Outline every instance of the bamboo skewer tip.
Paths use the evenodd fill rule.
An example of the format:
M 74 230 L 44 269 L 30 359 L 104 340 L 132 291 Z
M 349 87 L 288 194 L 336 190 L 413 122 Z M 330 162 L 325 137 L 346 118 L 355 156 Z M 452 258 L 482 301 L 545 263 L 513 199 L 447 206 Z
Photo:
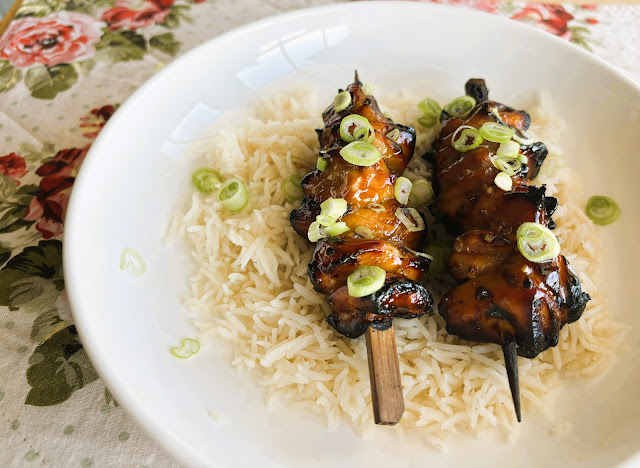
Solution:
M 399 363 L 395 340 L 395 332 L 393 326 L 383 331 L 377 330 L 372 327 L 368 327 L 366 333 L 367 352 L 372 394 L 372 401 L 375 423 L 381 425 L 395 425 L 402 417 L 404 410 L 404 400 L 400 375 Z
M 521 422 L 521 408 L 519 384 L 519 378 L 516 347 L 516 342 L 514 337 L 506 337 L 502 346 L 510 389 L 518 422 Z

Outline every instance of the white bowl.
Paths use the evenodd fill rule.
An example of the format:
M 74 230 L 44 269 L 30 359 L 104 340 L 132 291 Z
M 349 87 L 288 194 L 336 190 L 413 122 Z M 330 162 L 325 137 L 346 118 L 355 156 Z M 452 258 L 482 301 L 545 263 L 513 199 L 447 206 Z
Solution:
M 557 405 L 557 419 L 573 421 L 574 431 L 560 439 L 549 434 L 541 418 L 527 413 L 518 443 L 461 439 L 443 454 L 410 439 L 393 436 L 382 429 L 365 441 L 346 425 L 332 432 L 311 416 L 284 410 L 267 414 L 259 388 L 215 353 L 201 353 L 189 361 L 177 360 L 166 351 L 182 336 L 193 334 L 179 299 L 185 297 L 189 264 L 181 245 L 163 243 L 168 221 L 189 183 L 190 165 L 178 157 L 189 142 L 226 112 L 235 111 L 258 96 L 295 85 L 311 84 L 330 100 L 336 89 L 349 83 L 356 67 L 364 79 L 389 90 L 404 87 L 444 99 L 460 95 L 468 77 L 485 77 L 495 99 L 522 106 L 539 90 L 547 91 L 568 128 L 559 141 L 571 166 L 579 172 L 589 192 L 611 195 L 621 206 L 622 220 L 604 229 L 606 243 L 601 263 L 603 286 L 619 319 L 640 330 L 640 319 L 634 294 L 638 286 L 640 211 L 636 205 L 640 116 L 640 87 L 616 70 L 582 50 L 540 31 L 491 15 L 448 7 L 407 3 L 352 3 L 294 12 L 257 22 L 214 39 L 175 61 L 134 94 L 107 124 L 94 144 L 77 180 L 67 216 L 64 249 L 65 279 L 77 326 L 92 362 L 121 405 L 173 456 L 190 466 L 253 467 L 292 466 L 528 466 L 595 467 L 639 463 L 640 429 L 638 333 L 628 335 L 630 347 L 602 378 L 573 381 L 562 389 Z M 149 263 L 146 275 L 133 279 L 119 270 L 119 255 L 124 247 L 136 247 Z M 227 422 L 216 423 L 207 412 L 221 411 Z

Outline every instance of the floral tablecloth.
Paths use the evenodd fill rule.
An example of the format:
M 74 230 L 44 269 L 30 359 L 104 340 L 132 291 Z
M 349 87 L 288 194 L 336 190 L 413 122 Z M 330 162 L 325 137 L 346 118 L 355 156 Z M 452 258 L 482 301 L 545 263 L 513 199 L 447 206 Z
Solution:
M 76 174 L 99 130 L 133 91 L 175 57 L 220 33 L 259 18 L 293 9 L 332 2 L 296 0 L 25 0 L 0 40 L 0 466 L 93 467 L 171 467 L 179 465 L 152 442 L 121 409 L 90 364 L 76 331 L 65 293 L 61 257 L 65 211 Z M 469 0 L 438 1 L 478 9 L 532 24 L 593 52 L 640 82 L 640 6 L 566 6 Z

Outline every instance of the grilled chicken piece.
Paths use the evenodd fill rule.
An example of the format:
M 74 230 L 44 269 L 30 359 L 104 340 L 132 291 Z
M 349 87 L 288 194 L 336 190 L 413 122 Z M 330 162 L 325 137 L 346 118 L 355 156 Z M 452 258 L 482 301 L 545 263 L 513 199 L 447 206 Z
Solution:
M 455 278 L 464 282 L 447 293 L 439 303 L 439 311 L 447 323 L 447 331 L 469 340 L 502 344 L 507 336 L 515 337 L 517 354 L 531 359 L 547 348 L 557 345 L 559 332 L 563 325 L 579 319 L 590 296 L 581 291 L 580 283 L 564 256 L 560 255 L 550 262 L 536 263 L 526 260 L 514 244 L 501 237 L 485 231 L 470 231 L 456 239 L 453 252 L 448 259 L 447 266 Z
M 353 297 L 349 295 L 346 285 L 339 287 L 328 297 L 328 302 L 334 312 L 326 319 L 337 331 L 346 336 L 352 338 L 358 337 L 365 332 L 367 327 L 371 326 L 379 330 L 385 330 L 391 326 L 393 317 L 406 318 L 412 318 L 420 316 L 433 310 L 433 301 L 430 293 L 425 287 L 416 282 L 394 274 L 387 274 L 384 286 L 373 294 L 365 297 Z
M 493 183 L 498 172 L 491 159 L 500 144 L 485 140 L 482 145 L 467 152 L 459 152 L 452 147 L 452 136 L 461 124 L 479 129 L 484 122 L 498 122 L 524 132 L 531 122 L 528 114 L 488 100 L 488 92 L 483 80 L 471 79 L 465 86 L 467 94 L 475 98 L 478 103 L 466 119 L 454 118 L 443 112 L 441 118 L 443 125 L 437 140 L 434 144 L 439 214 L 450 231 L 459 235 L 454 243 L 454 250 L 447 260 L 447 267 L 453 277 L 461 283 L 442 296 L 438 310 L 446 322 L 448 332 L 469 340 L 502 344 L 516 413 L 520 421 L 520 410 L 516 354 L 530 358 L 557 344 L 560 329 L 566 324 L 578 320 L 591 297 L 581 289 L 579 280 L 564 257 L 560 255 L 550 261 L 539 263 L 528 261 L 520 252 L 515 242 L 517 229 L 525 222 L 535 222 L 552 229 L 556 226 L 551 217 L 557 206 L 556 198 L 545 196 L 545 188 L 526 185 L 538 172 L 548 150 L 539 142 L 520 147 L 520 152 L 529 159 L 512 178 L 512 191 L 505 192 Z
M 357 268 L 361 266 L 377 266 L 389 273 L 393 273 L 407 278 L 414 281 L 418 281 L 429 267 L 429 260 L 404 247 L 400 247 L 395 244 L 375 239 L 359 239 L 353 238 L 348 241 L 334 238 L 319 241 L 316 246 L 312 261 L 309 265 L 309 275 L 317 291 L 326 294 L 330 294 L 337 288 L 345 284 L 348 276 Z
M 534 222 L 554 226 L 551 216 L 558 204 L 554 197 L 545 197 L 545 187 L 527 187 L 527 181 L 536 176 L 547 154 L 547 150 L 543 143 L 537 142 L 520 148 L 520 153 L 528 157 L 528 164 L 521 164 L 521 170 L 513 178 L 513 189 L 508 193 L 495 187 L 494 178 L 500 172 L 492 163 L 491 156 L 496 154 L 500 144 L 485 140 L 482 145 L 465 153 L 458 152 L 452 145 L 452 137 L 461 124 L 479 129 L 485 122 L 498 122 L 523 131 L 529 127 L 530 117 L 526 112 L 516 110 L 490 100 L 478 103 L 465 120 L 449 116 L 445 111 L 442 116 L 443 125 L 435 145 L 436 187 L 439 194 L 435 210 L 451 233 L 458 234 L 472 230 L 489 230 L 514 241 L 517 228 L 524 222 Z M 472 88 L 472 95 L 483 97 L 489 94 L 476 82 L 473 87 L 467 85 L 467 89 Z
M 317 291 L 329 295 L 328 301 L 332 308 L 332 314 L 326 319 L 337 331 L 348 337 L 359 337 L 370 325 L 382 331 L 390 327 L 393 317 L 415 317 L 431 312 L 434 307 L 431 293 L 418 283 L 428 268 L 429 260 L 413 252 L 421 247 L 424 231 L 412 232 L 395 216 L 396 210 L 404 207 L 394 197 L 394 185 L 413 155 L 415 144 L 415 129 L 395 123 L 382 114 L 375 99 L 363 92 L 363 84 L 357 79 L 347 89 L 351 96 L 351 104 L 344 110 L 337 113 L 333 104 L 323 112 L 324 130 L 317 130 L 321 148 L 321 156 L 329 162 L 324 172 L 315 168 L 303 178 L 302 185 L 305 195 L 300 207 L 290 213 L 290 221 L 295 231 L 307 239 L 309 227 L 320 213 L 320 204 L 330 198 L 342 198 L 348 202 L 348 211 L 338 220 L 347 224 L 350 230 L 334 238 L 320 240 L 317 244 L 309 270 L 310 278 Z M 339 130 L 342 119 L 353 114 L 365 116 L 374 129 L 375 135 L 372 144 L 382 153 L 382 159 L 372 166 L 358 166 L 349 163 L 342 158 L 339 151 L 348 144 L 341 139 Z M 386 284 L 374 294 L 359 298 L 349 296 L 346 284 L 347 277 L 361 266 L 379 266 L 387 272 Z M 372 239 L 366 239 L 355 232 L 361 226 Z M 398 135 L 394 140 L 386 136 L 396 128 Z

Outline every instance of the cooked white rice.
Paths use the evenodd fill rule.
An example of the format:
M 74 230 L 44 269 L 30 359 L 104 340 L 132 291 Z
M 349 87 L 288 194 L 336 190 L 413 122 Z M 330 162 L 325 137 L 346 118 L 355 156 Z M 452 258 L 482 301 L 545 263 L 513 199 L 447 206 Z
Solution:
M 222 340 L 231 344 L 234 366 L 248 373 L 264 387 L 268 407 L 283 403 L 292 408 L 305 408 L 318 414 L 332 426 L 344 418 L 363 431 L 373 424 L 365 339 L 348 339 L 338 334 L 323 320 L 331 312 L 323 296 L 314 292 L 306 272 L 313 248 L 293 231 L 288 220 L 289 211 L 298 206 L 285 201 L 280 184 L 290 174 L 304 175 L 315 164 L 319 148 L 314 128 L 322 128 L 321 111 L 312 90 L 302 89 L 260 101 L 242 125 L 226 125 L 216 136 L 193 145 L 186 157 L 206 155 L 207 163 L 227 177 L 237 176 L 246 182 L 250 196 L 249 206 L 237 215 L 226 212 L 214 198 L 194 191 L 190 208 L 172 223 L 170 235 L 186 238 L 199 271 L 191 279 L 191 293 L 184 303 L 193 314 L 206 346 L 208 340 Z M 396 334 L 406 411 L 397 429 L 417 431 L 425 440 L 439 447 L 452 433 L 476 431 L 497 426 L 512 438 L 519 434 L 500 347 L 492 344 L 470 344 L 446 333 L 443 320 L 437 314 L 419 319 L 395 321 Z M 591 278 L 598 264 L 599 250 L 593 225 L 586 217 L 579 202 L 579 184 L 570 168 L 546 169 L 540 179 L 562 203 L 554 216 L 563 251 L 582 280 L 583 288 L 593 297 L 581 320 L 562 329 L 559 345 L 531 360 L 519 358 L 520 384 L 524 412 L 552 411 L 547 395 L 561 382 L 560 377 L 594 376 L 604 371 L 614 357 L 625 327 L 613 321 L 605 300 Z M 421 98 L 407 95 L 380 100 L 383 109 L 399 122 L 413 125 L 418 131 L 418 144 L 408 177 L 432 177 L 421 157 L 434 134 L 417 125 L 418 112 L 415 103 Z M 553 119 L 546 105 L 533 112 L 534 132 L 553 149 L 554 136 L 545 129 L 559 130 L 560 124 L 546 125 Z M 568 422 L 554 432 L 571 430 Z M 556 167 L 562 159 L 556 156 L 550 158 Z

